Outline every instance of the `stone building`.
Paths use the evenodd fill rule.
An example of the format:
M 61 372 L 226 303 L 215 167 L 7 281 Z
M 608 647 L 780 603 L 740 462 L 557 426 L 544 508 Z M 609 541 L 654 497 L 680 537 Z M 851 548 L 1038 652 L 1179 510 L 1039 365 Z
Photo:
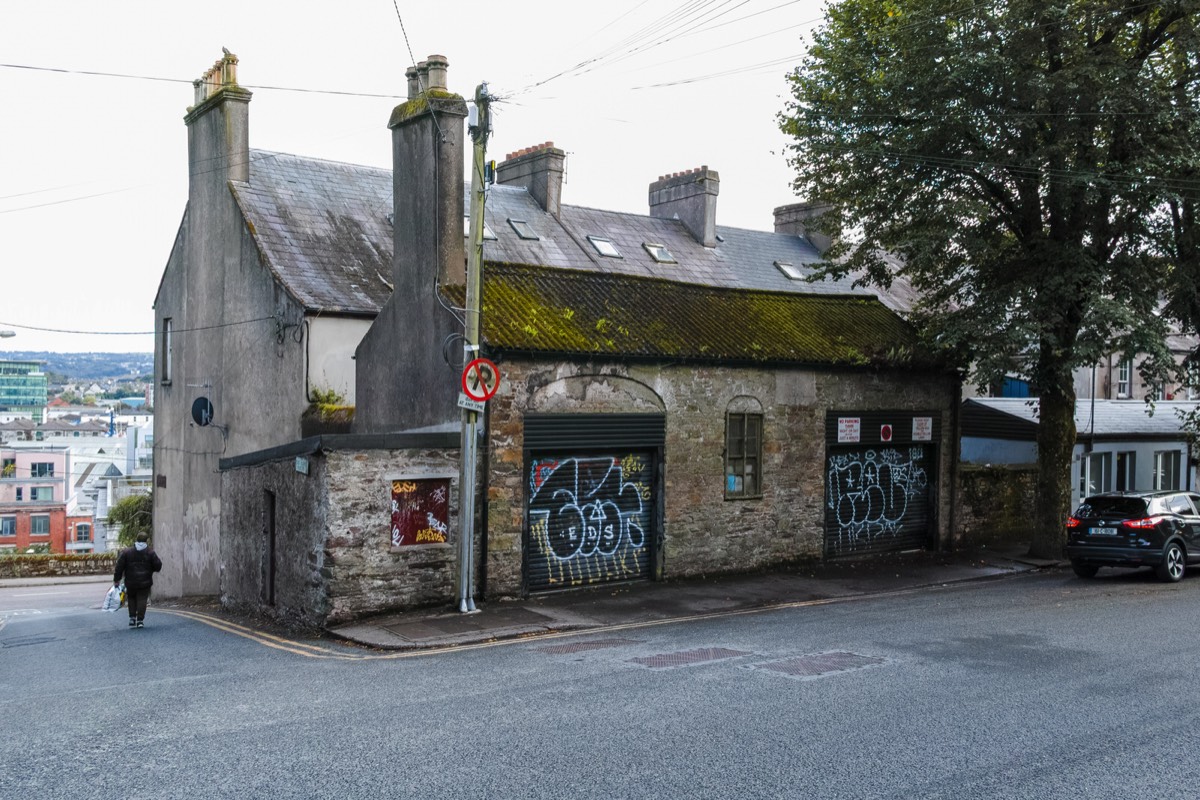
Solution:
M 718 226 L 719 174 L 708 166 L 663 176 L 649 185 L 649 214 L 611 212 L 561 203 L 565 152 L 547 142 L 504 158 L 486 198 L 480 352 L 500 378 L 484 410 L 478 463 L 474 585 L 481 600 L 631 580 L 664 580 L 904 549 L 950 547 L 958 374 L 923 356 L 912 329 L 874 295 L 845 281 L 810 280 L 822 255 L 801 233 L 809 208 L 799 203 L 778 209 L 773 232 Z M 446 88 L 446 59 L 433 55 L 409 73 L 409 99 L 391 114 L 394 168 L 391 174 L 292 156 L 250 157 L 248 174 L 224 188 L 237 202 L 215 236 L 246 240 L 241 252 L 263 257 L 262 241 L 286 240 L 266 269 L 277 289 L 239 312 L 248 319 L 276 310 L 269 298 L 292 297 L 301 274 L 275 258 L 311 265 L 303 280 L 345 289 L 334 238 L 309 234 L 296 220 L 358 230 L 388 265 L 377 278 L 389 291 L 353 299 L 373 320 L 354 353 L 354 422 L 299 428 L 304 402 L 277 403 L 278 424 L 251 438 L 230 419 L 219 461 L 219 491 L 180 502 L 217 512 L 214 560 L 223 600 L 320 625 L 406 607 L 454 603 L 462 520 L 460 468 L 465 201 L 463 178 L 466 102 Z M 386 243 L 373 216 L 353 217 L 382 191 L 390 193 Z M 260 381 L 237 388 L 238 396 L 273 403 L 274 393 Z M 238 369 L 248 373 L 273 351 L 242 347 Z M 273 214 L 264 214 L 241 199 L 270 186 Z M 275 176 L 282 163 L 294 178 L 286 185 Z M 303 386 L 300 376 L 279 376 L 286 386 Z M 176 548 L 187 559 L 188 532 Z

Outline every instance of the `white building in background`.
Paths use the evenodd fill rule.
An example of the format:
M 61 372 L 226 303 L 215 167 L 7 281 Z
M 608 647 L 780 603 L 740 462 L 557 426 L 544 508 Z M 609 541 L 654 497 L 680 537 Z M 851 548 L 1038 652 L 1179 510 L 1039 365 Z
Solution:
M 153 415 L 139 413 L 116 415 L 111 420 L 112 435 L 104 435 L 55 439 L 53 444 L 70 452 L 70 470 L 66 482 L 78 513 L 92 515 L 94 519 L 94 546 L 96 552 L 117 549 L 118 530 L 108 525 L 108 511 L 116 502 L 132 494 L 150 492 L 153 484 L 152 466 L 153 428 Z M 44 449 L 48 442 L 39 440 L 21 441 L 6 442 L 6 448 L 35 450 Z M 110 421 L 106 411 L 104 419 Z
M 1076 437 L 1072 458 L 1072 507 L 1088 495 L 1104 491 L 1197 490 L 1197 464 L 1181 418 L 1199 407 L 1195 401 L 1161 401 L 1152 407 L 1140 400 L 1078 399 L 1075 414 Z M 1037 462 L 1037 398 L 970 398 L 962 404 L 960 454 L 962 464 L 1027 465 Z

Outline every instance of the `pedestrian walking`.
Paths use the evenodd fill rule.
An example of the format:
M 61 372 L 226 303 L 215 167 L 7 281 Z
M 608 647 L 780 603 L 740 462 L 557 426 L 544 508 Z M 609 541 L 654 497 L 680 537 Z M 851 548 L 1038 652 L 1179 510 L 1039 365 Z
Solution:
M 117 560 L 114 575 L 114 585 L 119 585 L 124 577 L 126 592 L 126 601 L 129 612 L 129 628 L 143 628 L 145 615 L 153 580 L 153 573 L 160 571 L 162 567 L 162 562 L 153 549 L 149 549 L 148 534 L 138 533 L 134 546 L 123 550 Z

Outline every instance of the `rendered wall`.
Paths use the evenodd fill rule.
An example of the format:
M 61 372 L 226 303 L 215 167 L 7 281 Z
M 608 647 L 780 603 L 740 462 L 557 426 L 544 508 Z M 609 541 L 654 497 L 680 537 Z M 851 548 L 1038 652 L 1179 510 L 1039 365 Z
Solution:
M 211 101 L 191 117 L 188 132 L 192 174 L 188 205 L 156 297 L 154 460 L 154 539 L 164 566 L 155 588 L 163 597 L 218 594 L 220 587 L 221 486 L 217 460 L 299 439 L 301 415 L 308 403 L 305 382 L 305 338 L 294 333 L 302 330 L 303 310 L 281 289 L 259 258 L 257 248 L 230 191 L 229 180 L 246 169 L 245 157 L 227 154 L 245 145 L 246 103 Z M 191 407 L 198 397 L 207 397 L 215 410 L 211 425 L 199 426 L 192 420 Z M 170 381 L 163 382 L 163 320 L 170 318 L 173 325 Z

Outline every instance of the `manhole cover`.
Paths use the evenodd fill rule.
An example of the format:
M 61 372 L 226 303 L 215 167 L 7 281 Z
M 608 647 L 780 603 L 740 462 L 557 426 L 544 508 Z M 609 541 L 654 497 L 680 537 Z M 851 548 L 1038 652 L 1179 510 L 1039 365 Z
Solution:
M 749 652 L 720 648 L 701 648 L 693 650 L 662 654 L 631 659 L 629 661 L 649 668 L 656 669 L 684 666 L 749 655 Z
M 885 659 L 841 651 L 806 655 L 790 659 L 758 665 L 756 668 L 769 670 L 798 678 L 813 678 L 835 673 L 861 669 L 885 663 Z
M 535 648 L 538 652 L 553 654 L 569 654 L 607 648 L 618 647 L 633 644 L 640 644 L 638 640 L 616 638 L 615 639 L 583 641 Z

